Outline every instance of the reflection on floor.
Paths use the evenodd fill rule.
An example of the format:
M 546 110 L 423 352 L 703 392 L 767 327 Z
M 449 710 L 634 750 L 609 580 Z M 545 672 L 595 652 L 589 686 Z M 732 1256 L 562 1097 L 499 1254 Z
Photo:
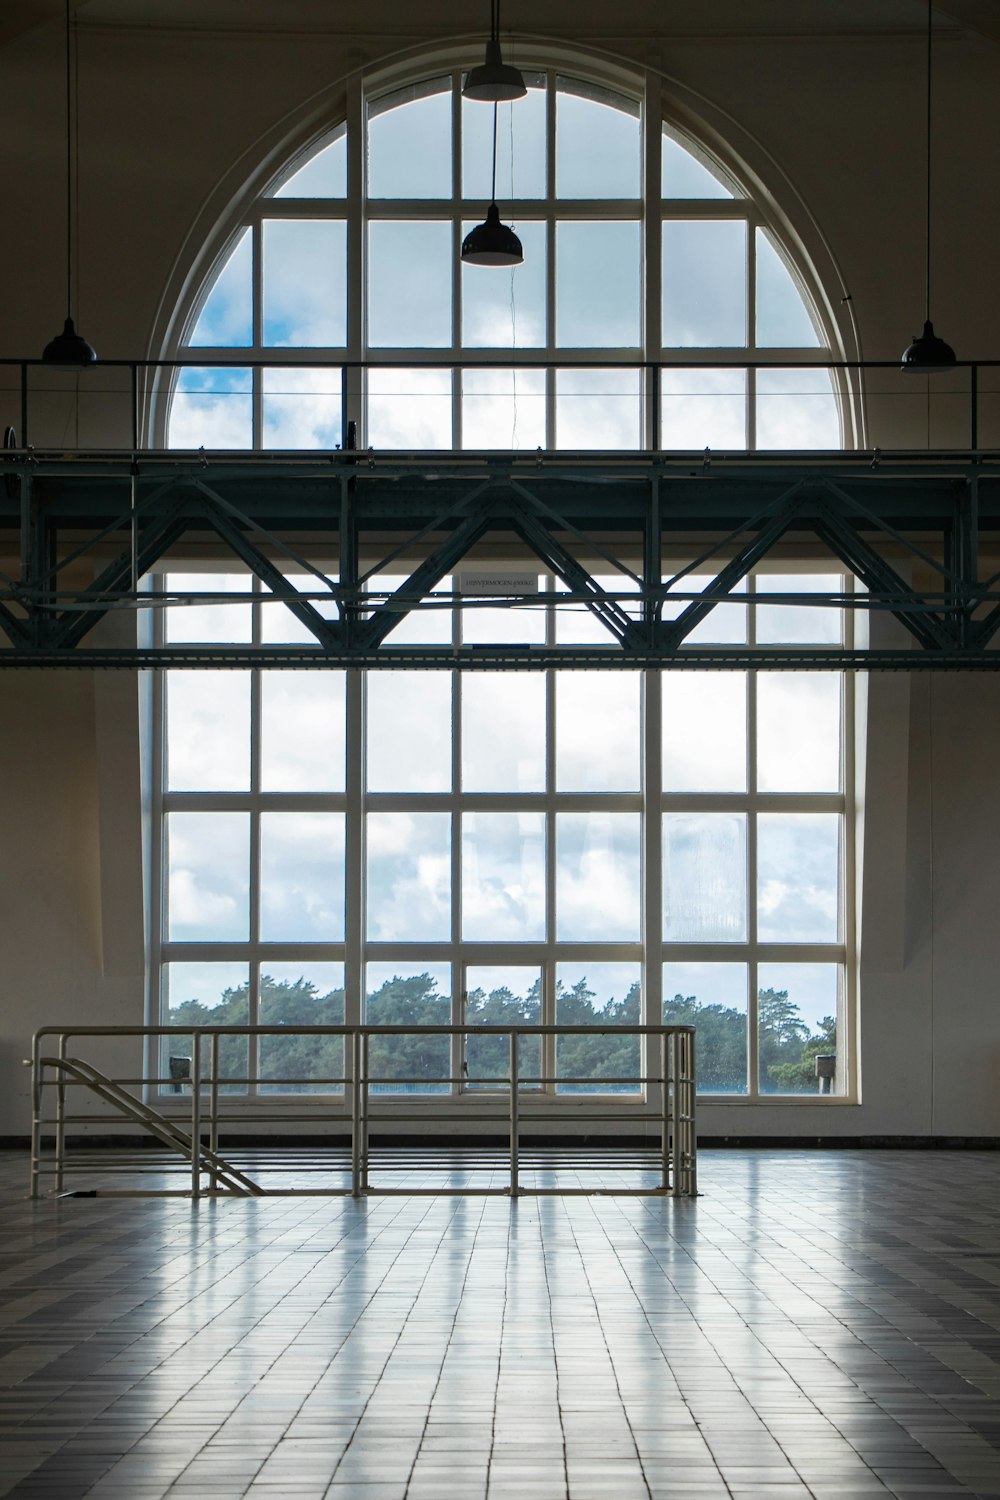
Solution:
M 26 1202 L 27 1157 L 7 1155 L 0 1170 L 6 1235 L 0 1243 L 0 1495 L 138 1500 L 168 1496 L 286 1500 L 716 1500 L 849 1500 L 1000 1496 L 1000 1179 L 991 1153 L 705 1151 L 698 1201 L 645 1198 L 286 1198 L 201 1201 L 79 1198 Z

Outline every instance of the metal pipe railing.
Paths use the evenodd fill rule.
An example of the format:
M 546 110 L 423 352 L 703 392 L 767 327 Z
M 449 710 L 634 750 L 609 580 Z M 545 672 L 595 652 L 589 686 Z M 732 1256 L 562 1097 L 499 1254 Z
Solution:
M 644 1089 L 658 1119 L 659 1146 L 634 1166 L 657 1175 L 658 1186 L 633 1190 L 675 1196 L 696 1194 L 695 1033 L 691 1026 L 480 1025 L 343 1025 L 176 1027 L 163 1026 L 39 1028 L 32 1044 L 31 1197 L 40 1197 L 42 1176 L 53 1176 L 55 1193 L 64 1192 L 67 1174 L 78 1170 L 149 1173 L 149 1160 L 129 1152 L 92 1155 L 85 1168 L 69 1149 L 66 1127 L 76 1124 L 93 1127 L 132 1125 L 157 1142 L 189 1173 L 188 1195 L 196 1200 L 208 1192 L 267 1193 L 247 1171 L 235 1168 L 220 1147 L 220 1125 L 266 1121 L 273 1127 L 316 1117 L 287 1104 L 302 1096 L 267 1094 L 269 1108 L 263 1116 L 250 1113 L 224 1090 L 302 1083 L 329 1087 L 342 1106 L 338 1117 L 350 1132 L 349 1156 L 337 1172 L 349 1175 L 349 1187 L 326 1189 L 361 1197 L 373 1191 L 408 1192 L 413 1188 L 373 1188 L 370 1184 L 372 1100 L 380 1106 L 373 1117 L 384 1124 L 484 1124 L 505 1119 L 507 1137 L 507 1186 L 499 1190 L 511 1196 L 551 1189 L 523 1186 L 523 1123 L 583 1122 L 645 1123 L 649 1114 L 623 1116 L 609 1087 L 626 1086 L 641 1098 Z M 431 1081 L 460 1093 L 447 1113 L 429 1108 L 426 1094 L 414 1110 L 415 1094 L 379 1095 L 379 1084 L 420 1085 L 428 1080 L 371 1077 L 370 1041 L 390 1036 L 498 1037 L 507 1039 L 507 1075 L 480 1078 L 448 1075 Z M 340 1038 L 350 1047 L 351 1067 L 343 1077 L 272 1080 L 223 1074 L 219 1043 L 226 1037 L 253 1039 L 270 1036 Z M 521 1062 L 522 1038 L 592 1036 L 640 1039 L 638 1070 L 601 1078 L 545 1074 L 525 1076 Z M 134 1039 L 147 1043 L 181 1036 L 191 1038 L 190 1074 L 180 1085 L 191 1093 L 184 1109 L 173 1107 L 178 1076 L 160 1077 L 160 1069 L 114 1076 L 69 1053 L 70 1041 L 113 1042 Z M 82 1088 L 111 1108 L 111 1113 L 67 1112 L 67 1090 Z M 602 1097 L 601 1110 L 587 1112 L 554 1096 L 560 1088 L 577 1086 Z M 164 1090 L 156 1106 L 130 1089 Z M 470 1188 L 441 1187 L 416 1191 L 464 1192 Z M 283 1155 L 278 1167 L 258 1166 L 258 1170 L 290 1170 Z M 54 1114 L 46 1113 L 49 1092 L 55 1094 Z M 646 1039 L 648 1056 L 644 1067 L 641 1055 L 642 1039 Z M 46 1127 L 55 1127 L 48 1156 Z M 188 1133 L 177 1123 L 188 1115 Z M 155 1170 L 170 1168 L 158 1159 Z
M 169 397 L 175 372 L 191 369 L 250 371 L 255 378 L 263 370 L 329 369 L 340 373 L 342 446 L 347 449 L 359 416 L 349 406 L 359 382 L 347 378 L 371 370 L 442 370 L 459 374 L 467 370 L 629 370 L 641 375 L 650 412 L 649 439 L 654 452 L 663 447 L 661 412 L 665 373 L 688 370 L 795 371 L 828 371 L 833 377 L 832 394 L 912 398 L 925 391 L 912 372 L 903 372 L 898 360 L 841 360 L 826 358 L 753 357 L 720 359 L 700 356 L 654 359 L 589 356 L 578 358 L 563 350 L 558 359 L 523 352 L 483 356 L 464 350 L 459 357 L 414 351 L 408 358 L 343 359 L 319 349 L 304 356 L 262 355 L 254 349 L 246 357 L 201 355 L 158 359 L 105 359 L 83 375 L 79 390 L 92 398 L 100 394 L 121 403 L 122 451 L 137 451 L 143 443 L 143 406 Z M 73 387 L 52 383 L 52 367 L 39 358 L 0 358 L 0 383 L 7 371 L 11 402 L 18 414 L 17 433 L 21 447 L 36 443 L 35 414 L 38 406 L 69 389 L 76 391 L 80 373 L 72 373 Z M 946 372 L 934 374 L 934 391 L 950 402 L 967 401 L 963 424 L 969 442 L 961 447 L 977 451 L 983 424 L 983 397 L 998 398 L 1000 390 L 983 390 L 982 373 L 1000 368 L 1000 359 L 960 360 Z M 900 385 L 872 391 L 870 379 L 878 373 L 900 377 Z M 104 388 L 94 388 L 104 375 L 111 376 L 121 374 Z M 36 374 L 44 375 L 44 385 L 32 380 Z M 954 375 L 959 377 L 961 388 L 955 389 Z

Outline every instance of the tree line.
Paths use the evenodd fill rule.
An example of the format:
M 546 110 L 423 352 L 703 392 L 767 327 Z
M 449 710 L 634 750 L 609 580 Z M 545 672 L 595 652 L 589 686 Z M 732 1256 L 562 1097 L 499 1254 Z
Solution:
M 323 992 L 305 977 L 290 981 L 260 976 L 259 1024 L 286 1027 L 288 1033 L 260 1039 L 259 1077 L 281 1092 L 308 1092 L 346 1073 L 342 1039 L 301 1035 L 295 1026 L 344 1024 L 344 989 Z M 816 1093 L 815 1056 L 836 1051 L 836 1019 L 825 1016 L 813 1033 L 786 991 L 766 988 L 758 992 L 758 1046 L 761 1090 L 778 1093 Z M 745 1010 L 678 994 L 664 1002 L 663 1023 L 695 1025 L 699 1092 L 743 1093 L 747 1082 L 747 1019 Z M 507 987 L 469 991 L 464 1017 L 470 1029 L 464 1055 L 466 1087 L 489 1086 L 489 1081 L 508 1078 L 509 1048 L 506 1037 L 474 1036 L 478 1025 L 532 1026 L 541 1022 L 540 979 L 521 996 Z M 557 1072 L 563 1092 L 635 1092 L 640 1066 L 640 1038 L 596 1033 L 558 1039 Z M 420 1029 L 408 1034 L 369 1039 L 369 1078 L 386 1092 L 446 1091 L 451 1070 L 451 1038 L 421 1034 Z M 366 998 L 367 1024 L 421 1027 L 452 1024 L 451 998 L 439 992 L 435 978 L 427 973 L 389 979 Z M 603 1008 L 594 1005 L 596 994 L 585 979 L 556 991 L 556 1020 L 560 1024 L 614 1028 L 640 1024 L 640 986 L 635 982 L 621 1000 L 611 998 Z M 247 985 L 226 989 L 215 1006 L 191 998 L 170 1010 L 170 1022 L 181 1034 L 186 1027 L 248 1024 L 249 994 Z M 220 1074 L 229 1079 L 246 1079 L 249 1070 L 246 1038 L 222 1037 L 219 1044 Z M 526 1087 L 541 1074 L 540 1041 L 521 1039 L 518 1069 Z M 190 1056 L 190 1043 L 179 1034 L 166 1049 L 175 1056 Z

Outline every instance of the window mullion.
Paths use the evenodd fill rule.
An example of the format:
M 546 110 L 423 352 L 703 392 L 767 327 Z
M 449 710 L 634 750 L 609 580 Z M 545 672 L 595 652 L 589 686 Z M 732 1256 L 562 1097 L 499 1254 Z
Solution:
M 757 843 L 757 673 L 752 671 L 747 673 L 747 768 L 748 802 L 747 833 L 747 926 L 749 945 L 748 984 L 748 1096 L 756 1099 L 759 1094 L 758 984 L 757 975 L 758 956 Z M 752 574 L 747 580 L 749 593 L 747 611 L 748 645 L 756 645 L 756 608 L 752 598 L 757 588 Z
M 662 111 L 660 74 L 649 69 L 646 74 L 642 118 L 644 186 L 644 308 L 642 346 L 647 360 L 657 358 L 661 351 L 661 261 L 660 254 L 661 232 L 661 179 Z M 659 412 L 653 409 L 655 401 L 659 401 L 658 384 L 651 369 L 646 371 L 645 445 L 651 449 L 656 447 L 660 423 Z
M 347 213 L 347 360 L 357 362 L 365 357 L 367 341 L 365 317 L 367 280 L 365 230 L 366 181 L 365 176 L 365 146 L 366 126 L 364 100 L 360 76 L 356 75 L 348 82 L 347 113 L 347 186 L 348 190 Z M 356 422 L 359 447 L 366 444 L 366 403 L 364 397 L 364 373 L 356 363 L 344 372 L 345 391 L 344 405 L 347 422 Z M 343 438 L 346 447 L 347 435 L 346 426 Z

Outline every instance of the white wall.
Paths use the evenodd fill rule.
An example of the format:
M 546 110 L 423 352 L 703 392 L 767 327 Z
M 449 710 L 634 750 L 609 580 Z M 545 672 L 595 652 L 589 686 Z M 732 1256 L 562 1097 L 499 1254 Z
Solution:
M 863 1102 L 857 1106 L 705 1106 L 700 1125 L 707 1134 L 1000 1135 L 1000 1010 L 994 998 L 1000 955 L 994 892 L 1000 888 L 999 680 L 969 675 L 871 678 L 864 820 L 860 1050 Z M 510 0 L 505 17 L 516 33 L 530 19 L 536 38 L 577 44 L 662 67 L 670 96 L 731 138 L 786 207 L 792 227 L 826 272 L 844 335 L 868 358 L 896 359 L 922 317 L 922 5 L 906 0 L 826 5 L 814 36 L 788 32 L 804 8 L 762 1 L 747 8 L 682 0 L 670 7 L 670 36 L 657 36 L 650 6 L 624 0 L 613 11 L 578 3 L 571 11 L 552 0 L 520 7 Z M 385 3 L 367 7 L 368 35 L 335 33 L 329 4 L 298 0 L 299 33 L 233 34 L 105 23 L 114 6 L 93 0 L 81 9 L 80 327 L 105 357 L 144 356 L 196 254 L 267 150 L 337 106 L 347 72 L 469 30 L 467 7 L 425 5 L 415 36 L 412 7 Z M 5 957 L 0 1053 L 0 1137 L 26 1134 L 29 1118 L 26 1071 L 19 1066 L 36 1024 L 86 1018 L 99 1025 L 138 1021 L 143 1010 L 143 932 L 138 683 L 124 674 L 0 672 L 0 921 Z M 997 243 L 1000 137 L 987 113 L 1000 88 L 1000 48 L 948 21 L 937 55 L 935 323 L 963 357 L 987 357 L 1000 351 L 1000 281 L 989 273 L 984 247 Z M 35 355 L 61 325 L 63 312 L 62 39 L 58 25 L 27 32 L 0 49 L 0 163 L 7 214 L 0 249 L 4 310 L 1 356 Z M 871 401 L 872 439 L 885 445 L 927 442 L 926 406 L 890 374 Z M 85 422 L 120 441 L 123 406 L 94 399 L 111 376 L 93 371 Z M 73 401 L 52 407 L 51 441 L 75 441 Z M 0 394 L 0 421 L 16 420 L 16 403 Z M 942 416 L 931 440 L 955 435 Z M 0 567 L 13 562 L 0 542 Z

